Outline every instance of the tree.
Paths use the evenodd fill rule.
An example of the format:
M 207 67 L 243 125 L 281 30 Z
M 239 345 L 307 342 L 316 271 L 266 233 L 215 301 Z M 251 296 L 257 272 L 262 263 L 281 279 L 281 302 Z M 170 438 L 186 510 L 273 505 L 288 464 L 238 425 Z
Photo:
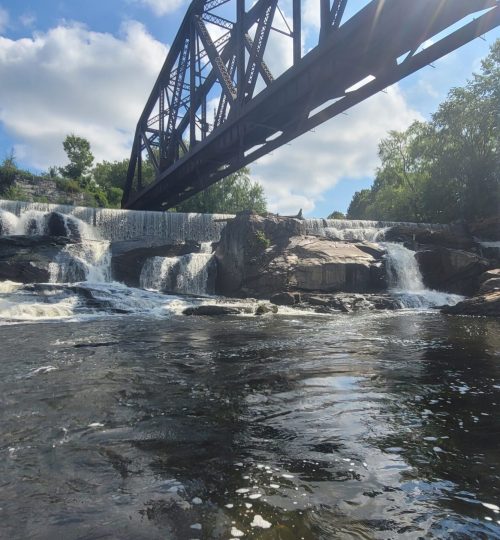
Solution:
M 372 188 L 355 193 L 348 211 L 348 217 L 361 219 L 427 221 L 447 222 L 459 219 L 472 220 L 497 215 L 500 209 L 500 145 L 499 141 L 500 81 L 500 40 L 496 40 L 488 56 L 482 63 L 481 73 L 474 75 L 465 87 L 452 89 L 429 122 L 415 122 L 404 132 L 391 131 L 379 146 L 380 163 Z
M 125 160 L 112 162 L 104 161 L 96 164 L 92 172 L 93 179 L 97 184 L 103 188 L 111 188 L 111 187 L 123 189 L 124 188 L 127 176 L 129 161 L 128 159 L 123 159 Z
M 61 175 L 74 180 L 78 180 L 81 184 L 85 186 L 88 184 L 88 179 L 84 177 L 89 171 L 94 160 L 89 141 L 70 133 L 63 142 L 63 146 L 70 163 L 64 167 L 60 168 Z
M 247 210 L 252 210 L 258 213 L 264 213 L 267 209 L 263 188 L 259 183 L 250 181 L 248 168 L 244 168 L 239 171 L 231 175 L 211 186 L 205 190 L 182 202 L 176 206 L 176 211 L 181 212 L 212 213 L 228 213 L 232 214 Z
M 5 158 L 0 167 L 0 195 L 5 193 L 14 186 L 17 174 L 19 172 L 16 164 L 16 160 L 13 148 Z
M 339 211 L 334 211 L 326 218 L 329 219 L 338 219 L 342 220 L 346 219 L 346 218 L 345 214 Z

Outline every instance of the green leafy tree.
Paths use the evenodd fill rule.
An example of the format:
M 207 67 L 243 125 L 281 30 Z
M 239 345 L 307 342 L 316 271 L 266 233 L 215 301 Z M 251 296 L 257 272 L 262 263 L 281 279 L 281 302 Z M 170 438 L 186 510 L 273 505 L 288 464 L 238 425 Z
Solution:
M 459 219 L 472 220 L 497 215 L 500 210 L 500 140 L 499 136 L 500 102 L 500 40 L 496 40 L 488 56 L 482 63 L 481 73 L 474 75 L 465 87 L 452 89 L 430 121 L 425 123 L 416 122 L 403 132 L 392 131 L 380 144 L 379 151 L 381 162 L 371 189 L 355 193 L 348 211 L 348 217 L 354 219 L 400 220 L 447 222 Z
M 329 219 L 340 219 L 342 220 L 346 218 L 346 215 L 343 213 L 339 211 L 334 211 L 326 218 Z
M 0 166 L 0 194 L 5 194 L 9 189 L 13 188 L 17 176 L 19 172 L 16 164 L 16 160 L 13 148 L 10 153 L 6 156 L 4 160 Z
M 260 213 L 266 212 L 267 207 L 265 198 L 263 188 L 259 183 L 250 181 L 248 168 L 244 168 L 213 185 L 176 206 L 176 211 L 181 212 L 212 213 L 235 213 L 247 210 L 251 210 Z
M 104 188 L 113 187 L 123 189 L 126 181 L 129 162 L 128 159 L 123 159 L 125 160 L 112 162 L 104 161 L 96 164 L 92 172 L 93 179 L 98 185 Z
M 74 180 L 78 180 L 84 186 L 88 185 L 88 178 L 85 176 L 89 171 L 94 160 L 89 141 L 87 139 L 71 134 L 66 137 L 63 143 L 63 147 L 69 160 L 69 164 L 59 169 L 63 176 Z

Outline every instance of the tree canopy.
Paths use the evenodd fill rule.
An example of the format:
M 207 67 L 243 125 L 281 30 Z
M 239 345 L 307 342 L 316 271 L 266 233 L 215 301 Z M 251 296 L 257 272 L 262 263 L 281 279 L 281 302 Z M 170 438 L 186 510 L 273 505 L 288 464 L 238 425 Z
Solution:
M 205 190 L 182 202 L 176 206 L 176 211 L 181 212 L 214 213 L 235 213 L 247 210 L 252 210 L 258 213 L 262 213 L 266 212 L 266 202 L 263 188 L 259 183 L 251 181 L 248 168 L 244 168 L 239 171 L 231 175 L 211 186 Z
M 487 58 L 483 60 L 480 73 L 474 75 L 465 87 L 452 89 L 429 122 L 414 122 L 405 132 L 391 131 L 378 147 L 381 164 L 377 170 L 372 187 L 355 193 L 348 210 L 348 218 L 355 219 L 397 220 L 447 222 L 459 219 L 474 220 L 498 214 L 500 210 L 500 154 L 499 133 L 500 89 L 500 40 L 496 40 Z
M 66 137 L 63 143 L 63 147 L 70 162 L 65 167 L 59 168 L 64 177 L 80 181 L 80 183 L 85 183 L 84 176 L 89 172 L 94 160 L 89 141 L 87 139 L 71 134 Z

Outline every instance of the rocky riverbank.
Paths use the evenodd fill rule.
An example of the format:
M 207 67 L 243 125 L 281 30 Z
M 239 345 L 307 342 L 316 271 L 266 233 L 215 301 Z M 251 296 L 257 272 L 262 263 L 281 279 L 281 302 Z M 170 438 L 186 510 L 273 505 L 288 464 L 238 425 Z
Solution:
M 493 220 L 480 224 L 439 227 L 408 224 L 377 224 L 369 242 L 368 225 L 361 223 L 354 225 L 365 232 L 356 239 L 344 229 L 332 227 L 330 221 L 321 222 L 274 215 L 240 214 L 228 220 L 217 242 L 167 242 L 161 237 L 146 237 L 108 242 L 88 237 L 88 232 L 78 219 L 53 211 L 25 222 L 25 235 L 9 235 L 7 219 L 0 223 L 0 279 L 26 283 L 42 283 L 57 280 L 57 267 L 64 266 L 64 275 L 74 281 L 83 281 L 88 276 L 89 254 L 93 257 L 91 264 L 108 264 L 111 278 L 132 287 L 149 287 L 152 278 L 156 289 L 168 293 L 191 293 L 185 274 L 197 285 L 195 294 L 204 293 L 201 281 L 213 283 L 208 291 L 220 296 L 234 298 L 254 298 L 261 301 L 260 314 L 272 311 L 276 305 L 312 310 L 320 313 L 391 309 L 414 305 L 402 303 L 402 293 L 413 286 L 415 295 L 436 291 L 470 297 L 443 309 L 445 313 L 500 316 L 500 251 L 496 245 L 500 240 L 500 220 Z M 224 314 L 222 309 L 209 309 L 205 306 L 188 314 Z M 401 281 L 401 271 L 407 272 L 411 283 Z M 439 296 L 430 305 L 439 306 Z

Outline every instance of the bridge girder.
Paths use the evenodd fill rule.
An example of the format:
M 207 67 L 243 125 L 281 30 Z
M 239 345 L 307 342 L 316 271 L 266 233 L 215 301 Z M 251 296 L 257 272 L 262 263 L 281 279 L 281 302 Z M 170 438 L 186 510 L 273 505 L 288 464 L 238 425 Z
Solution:
M 194 0 L 189 7 L 137 126 L 129 166 L 122 207 L 137 209 L 168 209 L 277 148 L 445 55 L 500 24 L 500 1 L 493 0 L 374 0 L 346 21 L 342 20 L 349 0 L 319 0 L 320 22 L 318 45 L 304 55 L 302 49 L 301 0 L 292 0 L 292 12 L 289 17 L 280 6 L 280 0 L 257 0 L 250 9 L 245 10 L 245 0 Z M 271 35 L 278 35 L 288 43 L 291 63 L 282 73 L 273 75 Z M 153 182 L 145 186 L 144 161 L 154 172 Z M 476 15 L 475 19 L 457 26 L 459 22 L 471 15 Z

